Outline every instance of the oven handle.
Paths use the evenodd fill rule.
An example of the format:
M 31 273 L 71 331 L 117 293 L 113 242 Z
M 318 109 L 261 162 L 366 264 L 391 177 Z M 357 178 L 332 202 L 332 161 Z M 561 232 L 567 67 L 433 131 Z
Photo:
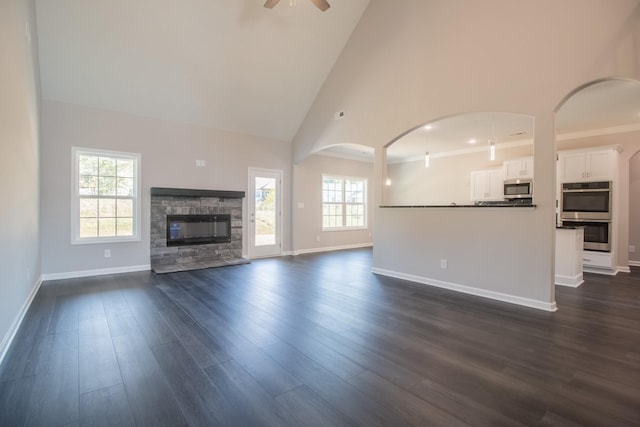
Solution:
M 574 217 L 570 219 L 562 218 L 562 222 L 580 222 L 585 223 L 583 222 L 596 223 L 611 223 L 611 220 L 597 219 L 582 219 Z
M 565 193 L 576 193 L 595 192 L 611 192 L 611 189 L 563 189 L 562 192 Z

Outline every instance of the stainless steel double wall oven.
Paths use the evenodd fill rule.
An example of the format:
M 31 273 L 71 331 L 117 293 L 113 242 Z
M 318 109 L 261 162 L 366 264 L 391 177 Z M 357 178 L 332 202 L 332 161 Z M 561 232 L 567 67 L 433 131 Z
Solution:
M 566 183 L 562 184 L 561 217 L 562 225 L 569 226 L 585 226 L 584 249 L 589 250 L 611 252 L 612 189 L 610 181 L 600 181 L 598 182 L 588 182 Z

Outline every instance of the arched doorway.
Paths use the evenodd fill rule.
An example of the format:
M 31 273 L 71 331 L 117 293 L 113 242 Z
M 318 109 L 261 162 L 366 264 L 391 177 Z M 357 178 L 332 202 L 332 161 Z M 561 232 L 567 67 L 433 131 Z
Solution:
M 585 261 L 585 271 L 609 274 L 628 272 L 631 258 L 631 230 L 636 221 L 630 213 L 631 205 L 631 159 L 640 148 L 640 82 L 635 80 L 610 78 L 591 82 L 578 88 L 566 97 L 557 111 L 556 120 L 556 141 L 559 159 L 557 179 L 557 197 L 560 211 L 562 207 L 561 184 L 572 176 L 579 181 L 611 181 L 612 204 L 609 237 L 611 241 L 610 264 L 601 262 L 607 255 L 605 250 L 595 250 L 592 258 L 589 253 L 584 259 L 598 259 L 594 266 Z M 598 178 L 590 176 L 589 171 L 585 168 L 586 177 L 563 173 L 563 157 L 575 153 L 577 160 L 584 153 L 585 167 L 590 155 L 612 149 L 612 175 Z M 588 238 L 597 238 L 594 233 L 592 237 L 585 237 L 585 244 Z

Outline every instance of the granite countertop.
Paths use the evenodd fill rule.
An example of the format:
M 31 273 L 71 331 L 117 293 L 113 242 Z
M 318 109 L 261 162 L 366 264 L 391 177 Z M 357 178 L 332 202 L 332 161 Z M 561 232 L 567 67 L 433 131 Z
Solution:
M 381 205 L 380 208 L 497 208 L 534 208 L 538 205 L 532 204 L 526 204 L 510 203 L 506 202 L 504 203 L 483 204 L 463 205 L 454 204 L 446 205 Z
M 556 225 L 556 229 L 563 229 L 572 230 L 579 229 L 583 229 L 586 227 L 584 226 L 572 226 Z

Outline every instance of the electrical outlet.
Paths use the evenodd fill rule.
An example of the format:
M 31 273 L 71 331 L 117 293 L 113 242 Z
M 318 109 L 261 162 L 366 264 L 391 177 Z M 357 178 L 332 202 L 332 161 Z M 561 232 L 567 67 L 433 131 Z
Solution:
M 440 268 L 443 269 L 447 269 L 448 267 L 448 263 L 447 259 L 441 259 L 440 262 Z
M 111 250 L 107 249 L 105 249 L 104 253 L 104 257 L 106 258 L 110 258 L 111 256 Z
M 317 241 L 320 242 L 320 237 L 318 234 L 317 239 Z
M 635 253 L 635 249 L 636 249 L 635 245 L 630 245 L 629 248 L 629 253 Z

